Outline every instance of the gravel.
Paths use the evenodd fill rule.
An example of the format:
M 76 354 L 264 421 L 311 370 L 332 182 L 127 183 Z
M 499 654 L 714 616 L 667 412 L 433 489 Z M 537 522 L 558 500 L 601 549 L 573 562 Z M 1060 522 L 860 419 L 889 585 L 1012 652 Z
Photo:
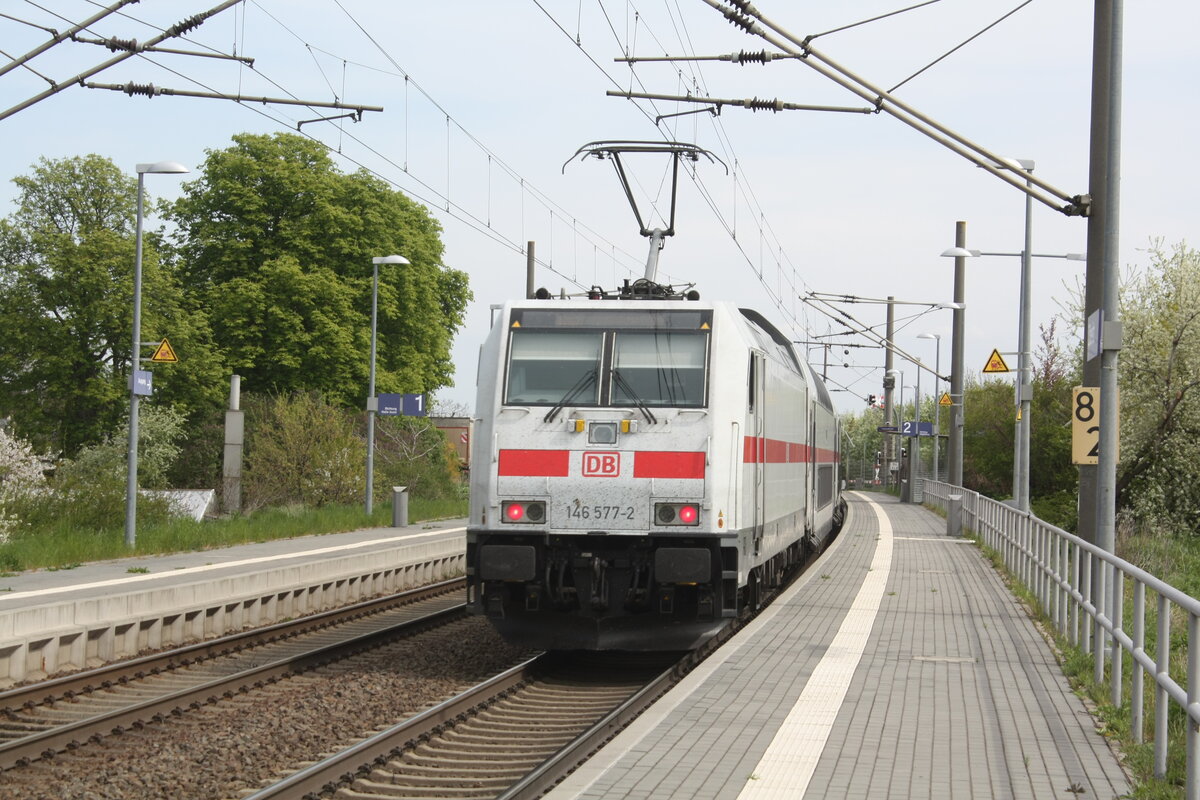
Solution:
M 58 757 L 0 773 L 0 795 L 9 800 L 77 798 L 81 800 L 140 800 L 144 798 L 237 798 L 371 734 L 395 724 L 458 693 L 526 657 L 525 650 L 505 643 L 484 620 L 472 618 L 270 686 L 117 736 L 110 736 Z

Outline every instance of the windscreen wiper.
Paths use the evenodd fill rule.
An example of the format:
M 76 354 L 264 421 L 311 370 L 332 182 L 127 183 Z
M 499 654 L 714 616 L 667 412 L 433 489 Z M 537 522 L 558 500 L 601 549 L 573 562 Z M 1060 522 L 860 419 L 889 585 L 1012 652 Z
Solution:
M 618 369 L 614 367 L 612 370 L 612 375 L 615 383 L 631 398 L 638 409 L 643 413 L 650 424 L 656 424 L 657 420 L 637 393 L 629 383 L 620 373 Z
M 544 417 L 544 422 L 551 423 L 561 410 L 586 388 L 596 380 L 595 370 L 593 369 L 583 375 L 567 393 L 563 397 Z

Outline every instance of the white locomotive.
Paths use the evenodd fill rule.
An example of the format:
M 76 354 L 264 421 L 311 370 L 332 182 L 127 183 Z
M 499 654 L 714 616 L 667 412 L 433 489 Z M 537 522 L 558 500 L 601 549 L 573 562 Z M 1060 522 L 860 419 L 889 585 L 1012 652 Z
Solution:
M 594 290 L 592 299 L 519 301 L 499 309 L 480 356 L 467 546 L 468 606 L 474 614 L 485 615 L 506 638 L 542 649 L 672 650 L 693 648 L 748 606 L 753 607 L 807 551 L 820 548 L 841 523 L 838 422 L 825 386 L 783 334 L 757 312 L 726 303 L 705 303 L 644 280 L 611 295 Z

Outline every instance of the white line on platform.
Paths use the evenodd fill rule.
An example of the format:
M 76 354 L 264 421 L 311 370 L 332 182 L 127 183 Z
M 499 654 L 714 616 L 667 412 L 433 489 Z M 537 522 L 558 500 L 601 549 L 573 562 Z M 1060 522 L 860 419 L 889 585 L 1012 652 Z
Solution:
M 350 550 L 402 541 L 409 541 L 452 533 L 465 531 L 466 527 L 458 527 L 416 534 L 406 534 L 380 539 L 376 539 L 304 551 L 284 553 L 273 555 L 171 570 L 169 573 L 141 574 L 83 584 L 75 584 L 58 587 L 3 594 L 0 598 L 0 604 L 10 600 L 59 593 L 75 592 L 84 589 L 131 583 L 168 577 L 174 578 L 180 576 L 238 566 L 242 566 Z
M 888 518 L 880 505 L 866 497 L 878 519 L 879 533 L 877 545 L 870 569 L 840 628 L 806 684 L 795 704 L 740 794 L 738 799 L 785 798 L 795 800 L 804 796 L 868 641 L 889 577 L 892 558 L 892 529 Z

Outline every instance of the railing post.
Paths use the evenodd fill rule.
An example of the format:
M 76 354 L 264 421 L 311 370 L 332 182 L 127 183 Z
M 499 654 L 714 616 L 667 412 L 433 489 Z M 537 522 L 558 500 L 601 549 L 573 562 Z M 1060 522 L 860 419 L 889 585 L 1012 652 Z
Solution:
M 1200 733 L 1195 722 L 1192 718 L 1192 710 L 1200 699 L 1200 617 L 1189 611 L 1188 628 L 1187 709 L 1185 709 L 1187 729 L 1186 738 L 1186 773 L 1185 796 L 1188 800 L 1197 800 L 1200 796 Z
M 1083 587 L 1082 578 L 1081 549 L 1077 546 L 1072 546 L 1068 542 L 1068 556 L 1071 562 L 1072 578 L 1072 587 L 1082 596 Z M 1069 625 L 1071 642 L 1074 646 L 1079 647 L 1086 653 L 1086 649 L 1081 641 L 1080 630 L 1080 611 L 1082 599 L 1077 602 L 1071 597 L 1070 612 L 1070 621 Z
M 1123 607 L 1123 594 L 1124 572 L 1115 564 L 1111 564 L 1112 588 L 1111 616 L 1113 632 L 1110 645 L 1110 668 L 1111 700 L 1114 708 L 1121 708 L 1123 697 L 1123 650 L 1117 636 L 1117 632 L 1124 632 Z
M 1087 606 L 1091 603 L 1092 585 L 1091 573 L 1092 555 L 1089 551 L 1077 548 L 1077 556 L 1080 560 L 1082 565 L 1082 576 L 1078 585 L 1082 598 L 1080 611 L 1081 639 L 1080 646 L 1085 655 L 1092 653 L 1092 635 L 1093 627 L 1087 618 Z
M 1135 578 L 1133 602 L 1133 649 L 1134 654 L 1131 679 L 1131 723 L 1134 741 L 1141 744 L 1144 739 L 1144 670 L 1138 662 L 1138 656 L 1144 653 L 1145 647 L 1145 585 Z
M 1159 593 L 1157 601 L 1157 641 L 1154 740 L 1154 775 L 1159 778 L 1165 778 L 1167 769 L 1169 695 L 1163 681 L 1169 674 L 1170 652 L 1170 628 L 1171 606 L 1167 598 Z
M 1102 685 L 1104 681 L 1105 646 L 1104 630 L 1101 620 L 1104 610 L 1106 564 L 1104 560 L 1092 555 L 1093 567 L 1093 575 L 1095 586 L 1095 594 L 1093 598 L 1094 616 L 1093 641 L 1094 669 L 1093 683 Z

